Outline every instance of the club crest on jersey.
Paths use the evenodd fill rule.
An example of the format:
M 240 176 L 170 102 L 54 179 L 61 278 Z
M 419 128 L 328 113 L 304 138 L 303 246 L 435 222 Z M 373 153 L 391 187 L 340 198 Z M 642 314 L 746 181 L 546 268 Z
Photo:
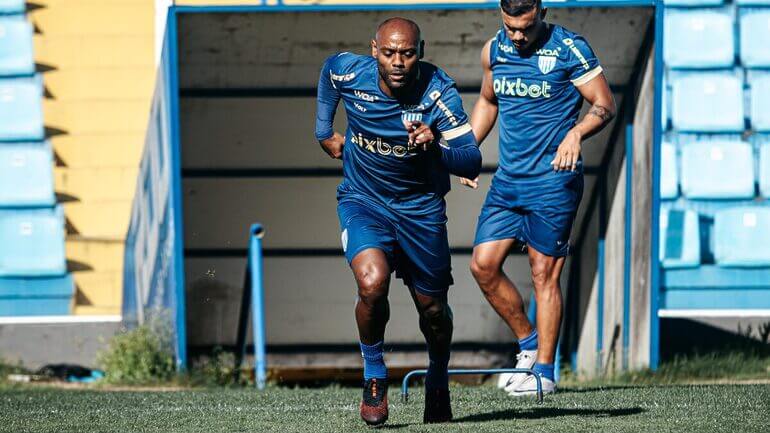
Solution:
M 403 124 L 407 124 L 411 122 L 422 122 L 423 114 L 418 112 L 413 112 L 403 111 L 401 116 Z
M 557 57 L 544 55 L 540 55 L 538 58 L 538 66 L 540 70 L 543 74 L 547 74 L 553 70 L 556 64 Z

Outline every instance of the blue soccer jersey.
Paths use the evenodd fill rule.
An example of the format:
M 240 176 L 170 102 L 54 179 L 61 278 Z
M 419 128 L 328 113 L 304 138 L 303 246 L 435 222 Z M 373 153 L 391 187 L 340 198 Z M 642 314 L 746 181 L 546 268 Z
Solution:
M 538 48 L 530 55 L 522 56 L 514 46 L 504 30 L 498 31 L 490 46 L 490 62 L 493 78 L 493 89 L 498 101 L 500 138 L 499 145 L 499 170 L 511 178 L 539 176 L 554 170 L 550 163 L 554 158 L 559 145 L 567 133 L 576 123 L 583 101 L 576 87 L 586 83 L 600 74 L 602 70 L 596 57 L 584 38 L 557 25 L 547 24 L 546 34 Z M 582 161 L 578 166 L 582 170 Z
M 348 123 L 343 154 L 344 179 L 341 189 L 371 197 L 394 208 L 403 203 L 410 203 L 416 209 L 421 207 L 418 203 L 430 200 L 439 203 L 449 189 L 449 172 L 460 175 L 477 175 L 480 167 L 480 156 L 460 97 L 453 80 L 438 67 L 420 61 L 417 82 L 410 98 L 406 100 L 397 100 L 388 96 L 380 89 L 376 58 L 344 52 L 329 57 L 324 64 L 319 79 L 318 115 L 316 136 L 320 140 L 330 137 L 334 111 L 340 99 L 344 102 Z M 430 126 L 436 136 L 443 136 L 447 143 L 424 151 L 408 144 L 408 135 L 405 124 L 411 121 L 419 121 Z

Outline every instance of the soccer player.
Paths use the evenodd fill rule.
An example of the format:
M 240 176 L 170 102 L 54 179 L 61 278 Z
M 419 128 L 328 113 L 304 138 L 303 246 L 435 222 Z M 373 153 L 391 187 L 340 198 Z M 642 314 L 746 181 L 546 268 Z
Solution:
M 472 273 L 489 303 L 507 324 L 518 339 L 521 351 L 517 356 L 517 368 L 531 368 L 542 377 L 544 392 L 554 392 L 554 358 L 562 314 L 560 277 L 569 248 L 569 235 L 583 191 L 581 142 L 604 128 L 615 115 L 615 103 L 599 62 L 584 38 L 560 26 L 544 22 L 546 11 L 539 0 L 500 0 L 503 27 L 482 49 L 483 80 L 480 95 L 472 114 L 471 124 L 477 141 L 482 142 L 500 115 L 499 165 L 478 220 L 471 266 Z M 503 262 L 517 241 L 527 246 L 537 308 L 535 330 L 527 318 L 520 293 L 502 270 Z M 535 393 L 535 378 L 524 374 L 509 374 L 499 377 L 498 385 L 513 396 Z M 581 121 L 577 121 L 584 100 L 592 105 Z M 478 179 L 460 179 L 463 184 L 476 188 Z
M 388 417 L 387 373 L 383 358 L 383 341 L 386 324 L 389 318 L 388 290 L 392 270 L 408 286 L 419 315 L 419 325 L 428 345 L 429 365 L 426 380 L 425 423 L 451 421 L 447 371 L 453 326 L 451 309 L 447 303 L 447 288 L 452 284 L 444 196 L 449 189 L 449 173 L 469 178 L 479 176 L 481 157 L 454 81 L 437 67 L 422 61 L 424 46 L 418 25 L 404 18 L 390 18 L 380 25 L 371 44 L 371 56 L 364 56 L 343 52 L 329 57 L 322 67 L 318 87 L 316 137 L 329 156 L 343 160 L 343 180 L 337 190 L 342 245 L 358 286 L 358 298 L 355 311 L 364 366 L 364 386 L 359 415 L 369 425 L 383 424 Z M 333 131 L 334 113 L 341 98 L 349 122 L 345 137 Z M 446 143 L 438 143 L 439 133 Z

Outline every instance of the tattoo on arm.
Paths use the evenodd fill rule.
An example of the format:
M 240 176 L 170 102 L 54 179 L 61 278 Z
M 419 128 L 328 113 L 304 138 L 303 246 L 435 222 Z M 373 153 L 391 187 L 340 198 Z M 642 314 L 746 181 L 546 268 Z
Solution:
M 614 116 L 614 113 L 605 107 L 600 105 L 596 104 L 591 107 L 591 108 L 587 114 L 596 116 L 603 120 L 601 122 L 605 123 L 609 122 Z

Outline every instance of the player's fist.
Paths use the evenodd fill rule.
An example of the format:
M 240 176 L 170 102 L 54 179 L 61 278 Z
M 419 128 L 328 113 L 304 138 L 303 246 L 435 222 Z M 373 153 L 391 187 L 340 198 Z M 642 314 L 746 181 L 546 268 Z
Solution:
M 570 170 L 575 171 L 580 157 L 582 137 L 580 133 L 574 130 L 570 130 L 567 134 L 557 149 L 556 155 L 554 159 L 551 163 L 555 171 Z
M 413 121 L 405 124 L 409 136 L 408 141 L 408 146 L 411 148 L 416 146 L 426 152 L 433 142 L 435 138 L 432 131 L 429 126 L 421 122 Z
M 337 159 L 341 159 L 344 145 L 345 139 L 340 133 L 334 132 L 333 136 L 319 142 L 323 150 L 332 158 Z
M 469 179 L 460 177 L 460 182 L 461 184 L 473 189 L 477 189 L 478 187 L 478 177 L 474 179 Z

